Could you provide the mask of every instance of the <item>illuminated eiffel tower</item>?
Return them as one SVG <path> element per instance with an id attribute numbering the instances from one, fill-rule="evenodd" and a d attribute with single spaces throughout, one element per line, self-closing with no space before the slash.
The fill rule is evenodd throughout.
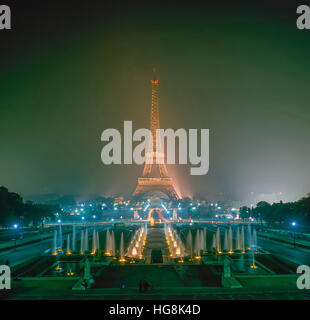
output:
<path id="1" fill-rule="evenodd" d="M 156 130 L 160 129 L 158 95 L 159 81 L 156 77 L 154 69 L 153 74 L 153 79 L 151 80 L 152 96 L 150 128 L 153 138 L 153 150 L 149 150 L 149 152 L 146 152 L 146 158 L 154 158 L 151 164 L 145 162 L 142 178 L 138 178 L 138 184 L 133 194 L 134 197 L 143 197 L 144 195 L 158 192 L 163 193 L 171 199 L 178 199 L 179 197 L 176 192 L 171 178 L 169 177 L 166 165 L 165 163 L 156 163 L 156 159 L 165 159 L 164 155 L 164 151 L 161 145 L 159 144 L 158 152 L 156 152 Z M 154 176 L 156 169 L 158 177 Z"/>

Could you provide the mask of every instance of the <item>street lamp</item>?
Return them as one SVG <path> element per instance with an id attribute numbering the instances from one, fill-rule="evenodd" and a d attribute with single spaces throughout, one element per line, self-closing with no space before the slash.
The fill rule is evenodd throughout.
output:
<path id="1" fill-rule="evenodd" d="M 293 234 L 294 248 L 296 248 L 296 235 L 295 230 L 296 222 L 293 221 L 291 224 L 293 228 Z"/>

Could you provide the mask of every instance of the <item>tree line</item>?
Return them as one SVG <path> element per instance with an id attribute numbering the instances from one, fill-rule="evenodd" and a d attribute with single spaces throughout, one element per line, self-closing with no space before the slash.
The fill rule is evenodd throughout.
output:
<path id="1" fill-rule="evenodd" d="M 53 216 L 53 212 L 59 208 L 58 206 L 52 206 L 41 204 L 35 204 L 30 201 L 24 202 L 22 197 L 18 194 L 14 192 L 9 192 L 8 189 L 2 186 L 0 189 L 0 226 L 11 226 L 14 224 L 25 226 L 31 224 L 35 226 L 39 225 L 43 220 L 44 218 Z"/>
<path id="2" fill-rule="evenodd" d="M 295 202 L 291 202 L 283 203 L 281 200 L 280 202 L 271 204 L 265 201 L 261 201 L 257 203 L 256 207 L 251 208 L 244 206 L 240 208 L 239 214 L 242 219 L 251 217 L 260 220 L 270 223 L 275 223 L 288 224 L 292 222 L 292 221 L 296 221 L 300 224 L 309 225 L 310 221 L 310 192 L 308 195 Z"/>

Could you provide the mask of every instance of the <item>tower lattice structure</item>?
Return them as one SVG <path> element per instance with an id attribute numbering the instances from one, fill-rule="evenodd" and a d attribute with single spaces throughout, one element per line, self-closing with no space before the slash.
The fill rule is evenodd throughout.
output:
<path id="1" fill-rule="evenodd" d="M 150 124 L 150 130 L 152 134 L 152 149 L 150 146 L 146 154 L 146 159 L 152 159 L 152 163 L 146 162 L 144 166 L 142 177 L 138 179 L 138 184 L 132 196 L 142 196 L 149 192 L 159 191 L 165 194 L 172 199 L 177 199 L 179 198 L 174 188 L 172 179 L 169 177 L 167 168 L 165 162 L 165 158 L 164 149 L 160 141 L 156 142 L 156 130 L 160 129 L 159 112 L 158 89 L 159 91 L 159 81 L 156 76 L 154 70 L 153 79 L 149 82 L 151 82 L 152 94 L 151 113 Z M 153 173 L 158 168 L 159 177 L 154 177 Z"/>

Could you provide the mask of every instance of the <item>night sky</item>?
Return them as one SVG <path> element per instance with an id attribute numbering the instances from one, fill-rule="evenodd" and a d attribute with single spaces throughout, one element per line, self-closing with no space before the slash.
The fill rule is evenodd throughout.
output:
<path id="1" fill-rule="evenodd" d="M 309 77 L 310 73 L 310 30 L 299 31 L 296 27 L 297 1 L 240 1 L 170 1 L 163 2 L 71 1 L 1 1 L 12 6 L 12 30 L 0 30 L 0 184 L 27 197 L 32 195 L 48 193 L 107 196 L 120 194 L 131 195 L 144 167 L 133 165 L 103 166 L 100 155 L 103 144 L 100 140 L 101 132 L 108 127 L 122 130 L 123 120 L 133 120 L 135 129 L 149 126 L 152 68 L 156 67 L 160 83 L 160 118 L 162 128 L 210 128 L 210 170 L 206 176 L 190 176 L 188 166 L 168 167 L 178 190 L 183 196 L 226 194 L 228 198 L 251 199 L 251 192 L 259 199 L 293 201 L 310 192 L 310 107 Z"/>

